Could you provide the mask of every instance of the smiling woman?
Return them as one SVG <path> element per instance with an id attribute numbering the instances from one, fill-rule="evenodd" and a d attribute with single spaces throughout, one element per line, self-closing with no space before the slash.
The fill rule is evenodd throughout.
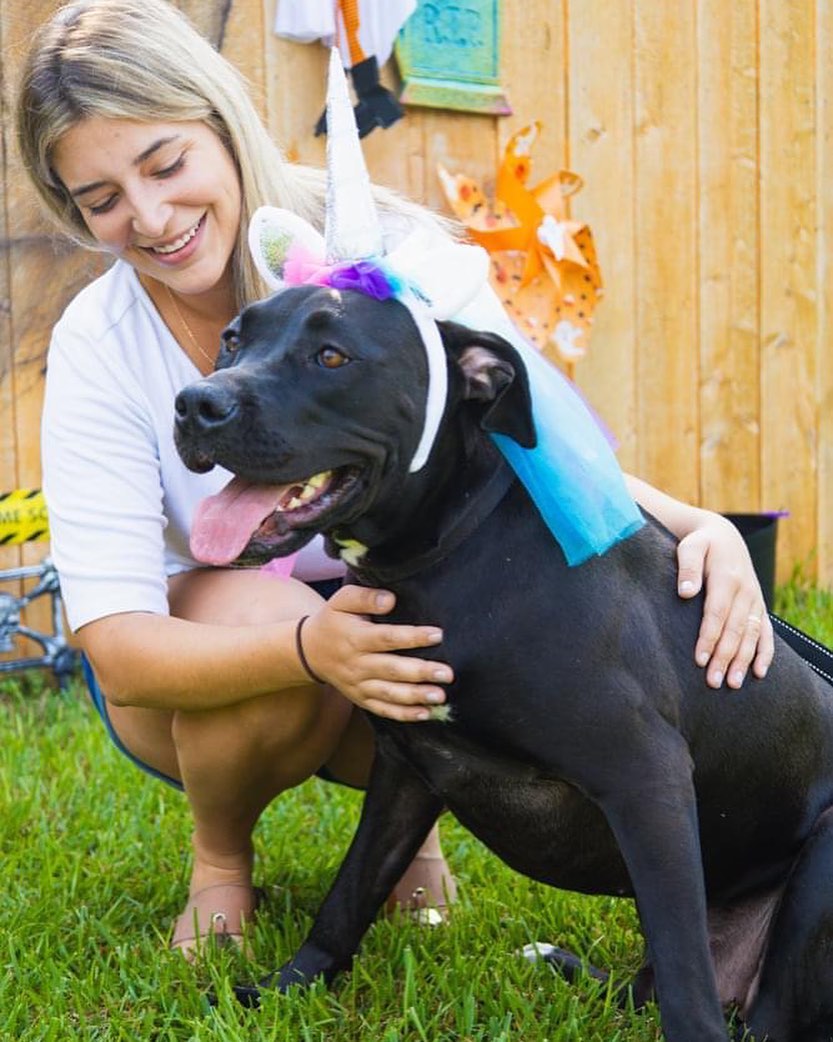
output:
<path id="1" fill-rule="evenodd" d="M 194 815 L 194 863 L 189 903 L 175 930 L 174 944 L 188 952 L 218 922 L 225 937 L 237 938 L 254 910 L 252 830 L 261 812 L 278 794 L 320 770 L 361 785 L 373 754 L 368 728 L 352 704 L 404 720 L 424 719 L 451 676 L 448 666 L 389 653 L 437 644 L 437 627 L 374 626 L 366 617 L 391 610 L 391 597 L 347 587 L 325 604 L 310 583 L 341 577 L 344 568 L 314 545 L 297 559 L 294 578 L 281 581 L 254 571 L 200 568 L 187 545 L 195 508 L 229 478 L 223 470 L 198 475 L 184 469 L 173 446 L 173 400 L 181 388 L 212 369 L 223 331 L 241 305 L 266 292 L 246 247 L 247 218 L 262 203 L 280 201 L 316 221 L 323 211 L 323 181 L 315 172 L 288 169 L 263 129 L 235 72 L 165 0 L 81 0 L 61 10 L 34 40 L 20 88 L 17 122 L 21 148 L 36 187 L 65 232 L 89 247 L 113 255 L 115 264 L 72 303 L 56 327 L 50 351 L 43 427 L 44 481 L 51 514 L 53 547 L 69 617 L 88 660 L 93 697 L 118 746 L 136 762 L 184 789 Z M 410 878 L 396 891 L 404 904 L 441 901 L 453 887 L 433 833 Z M 308 655 L 328 687 L 312 682 L 295 643 L 297 620 L 305 614 Z M 390 220 L 431 222 L 413 206 L 383 199 Z M 107 508 L 89 511 L 89 493 Z"/>
<path id="2" fill-rule="evenodd" d="M 109 271 L 76 296 L 54 329 L 49 355 L 43 426 L 43 466 L 54 553 L 70 623 L 88 660 L 91 694 L 118 747 L 147 770 L 184 789 L 194 820 L 194 861 L 188 903 L 176 926 L 173 944 L 190 953 L 211 930 L 238 941 L 255 908 L 252 833 L 262 812 L 279 794 L 317 773 L 362 785 L 374 755 L 368 726 L 356 707 L 402 722 L 426 720 L 454 677 L 451 665 L 394 651 L 432 648 L 443 639 L 436 625 L 398 626 L 377 618 L 393 609 L 392 594 L 347 585 L 324 603 L 314 584 L 344 574 L 316 540 L 300 552 L 291 578 L 279 580 L 254 570 L 200 566 L 188 544 L 198 503 L 221 489 L 230 476 L 218 467 L 198 474 L 184 468 L 172 434 L 176 394 L 210 370 L 223 330 L 241 308 L 265 295 L 268 288 L 247 248 L 247 229 L 258 207 L 277 204 L 322 229 L 325 181 L 319 172 L 286 163 L 257 117 L 240 77 L 167 0 L 74 0 L 37 32 L 23 70 L 16 107 L 19 148 L 36 190 L 65 235 L 114 258 Z M 741 539 L 727 522 L 638 485 L 640 498 L 680 537 L 681 588 L 694 595 L 708 574 L 705 622 L 698 649 L 718 687 L 728 667 L 739 684 L 751 662 L 764 671 L 772 649 L 762 599 Z M 452 898 L 454 887 L 433 830 L 395 894 L 410 909 Z M 444 223 L 414 205 L 376 188 L 387 252 L 416 227 L 444 233 Z M 488 293 L 482 300 L 484 329 L 499 306 Z M 322 373 L 338 374 L 339 357 L 321 356 Z M 300 619 L 306 617 L 301 650 L 296 642 Z"/>

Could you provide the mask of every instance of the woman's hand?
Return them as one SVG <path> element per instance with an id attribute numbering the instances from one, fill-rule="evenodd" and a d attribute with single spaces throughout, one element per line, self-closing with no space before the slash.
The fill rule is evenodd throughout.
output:
<path id="1" fill-rule="evenodd" d="M 730 688 L 740 688 L 751 663 L 754 676 L 764 677 L 774 655 L 773 632 L 760 586 L 746 544 L 736 527 L 722 515 L 681 502 L 632 475 L 624 475 L 629 489 L 636 500 L 678 538 L 678 592 L 683 598 L 694 597 L 705 586 L 704 615 L 694 652 L 697 663 L 705 668 L 708 686 L 719 688 L 725 679 Z"/>
<path id="2" fill-rule="evenodd" d="M 439 685 L 453 681 L 452 669 L 444 663 L 394 653 L 401 650 L 436 646 L 442 639 L 442 631 L 434 626 L 412 626 L 374 623 L 363 616 L 388 614 L 392 609 L 396 600 L 391 592 L 347 585 L 343 587 L 318 611 L 307 619 L 302 630 L 303 653 L 310 669 L 360 707 L 387 718 L 404 722 L 425 720 L 431 718 L 431 709 L 445 702 L 445 692 Z"/>
<path id="3" fill-rule="evenodd" d="M 706 583 L 704 613 L 695 649 L 695 661 L 706 669 L 707 684 L 718 689 L 725 680 L 729 688 L 740 689 L 751 663 L 753 675 L 760 678 L 766 674 L 774 654 L 773 632 L 760 586 L 745 542 L 733 524 L 721 515 L 699 510 L 698 524 L 678 543 L 678 592 L 683 598 L 694 597 Z"/>

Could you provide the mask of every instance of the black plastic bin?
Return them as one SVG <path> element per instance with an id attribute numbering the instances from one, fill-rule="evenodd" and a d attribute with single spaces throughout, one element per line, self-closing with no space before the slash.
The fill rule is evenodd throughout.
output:
<path id="1" fill-rule="evenodd" d="M 742 535 L 750 553 L 764 596 L 767 606 L 771 610 L 773 606 L 775 585 L 777 528 L 779 517 L 784 515 L 779 513 L 745 514 L 728 513 L 723 516 L 733 522 Z"/>

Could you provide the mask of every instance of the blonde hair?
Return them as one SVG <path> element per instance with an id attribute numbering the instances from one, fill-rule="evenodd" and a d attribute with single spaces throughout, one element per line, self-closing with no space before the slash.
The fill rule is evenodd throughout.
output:
<path id="1" fill-rule="evenodd" d="M 229 152 L 239 172 L 242 200 L 241 224 L 232 258 L 237 307 L 264 296 L 266 289 L 249 255 L 245 237 L 251 215 L 259 205 L 269 204 L 288 208 L 320 229 L 323 224 L 325 185 L 323 172 L 287 162 L 267 132 L 251 100 L 243 78 L 167 0 L 77 0 L 60 9 L 35 35 L 22 73 L 17 100 L 17 138 L 24 164 L 47 210 L 65 234 L 88 248 L 97 248 L 80 211 L 51 166 L 57 141 L 84 118 L 97 117 L 151 122 L 203 122 L 214 130 Z M 429 213 L 385 190 L 376 191 L 381 208 L 424 222 L 433 220 Z"/>

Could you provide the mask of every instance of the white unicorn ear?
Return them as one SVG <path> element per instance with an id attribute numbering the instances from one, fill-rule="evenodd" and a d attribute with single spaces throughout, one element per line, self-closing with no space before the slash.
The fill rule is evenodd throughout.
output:
<path id="1" fill-rule="evenodd" d="M 416 229 L 385 258 L 387 266 L 415 290 L 433 319 L 440 320 L 451 318 L 473 299 L 488 281 L 489 256 L 482 247 L 452 242 L 446 238 L 427 229 Z"/>
<path id="2" fill-rule="evenodd" d="M 274 207 L 264 206 L 256 210 L 250 222 L 248 234 L 248 244 L 257 269 L 271 290 L 283 289 L 285 285 L 285 270 L 288 260 L 300 256 L 307 261 L 324 264 L 326 250 L 324 237 L 309 223 L 290 211 Z"/>

